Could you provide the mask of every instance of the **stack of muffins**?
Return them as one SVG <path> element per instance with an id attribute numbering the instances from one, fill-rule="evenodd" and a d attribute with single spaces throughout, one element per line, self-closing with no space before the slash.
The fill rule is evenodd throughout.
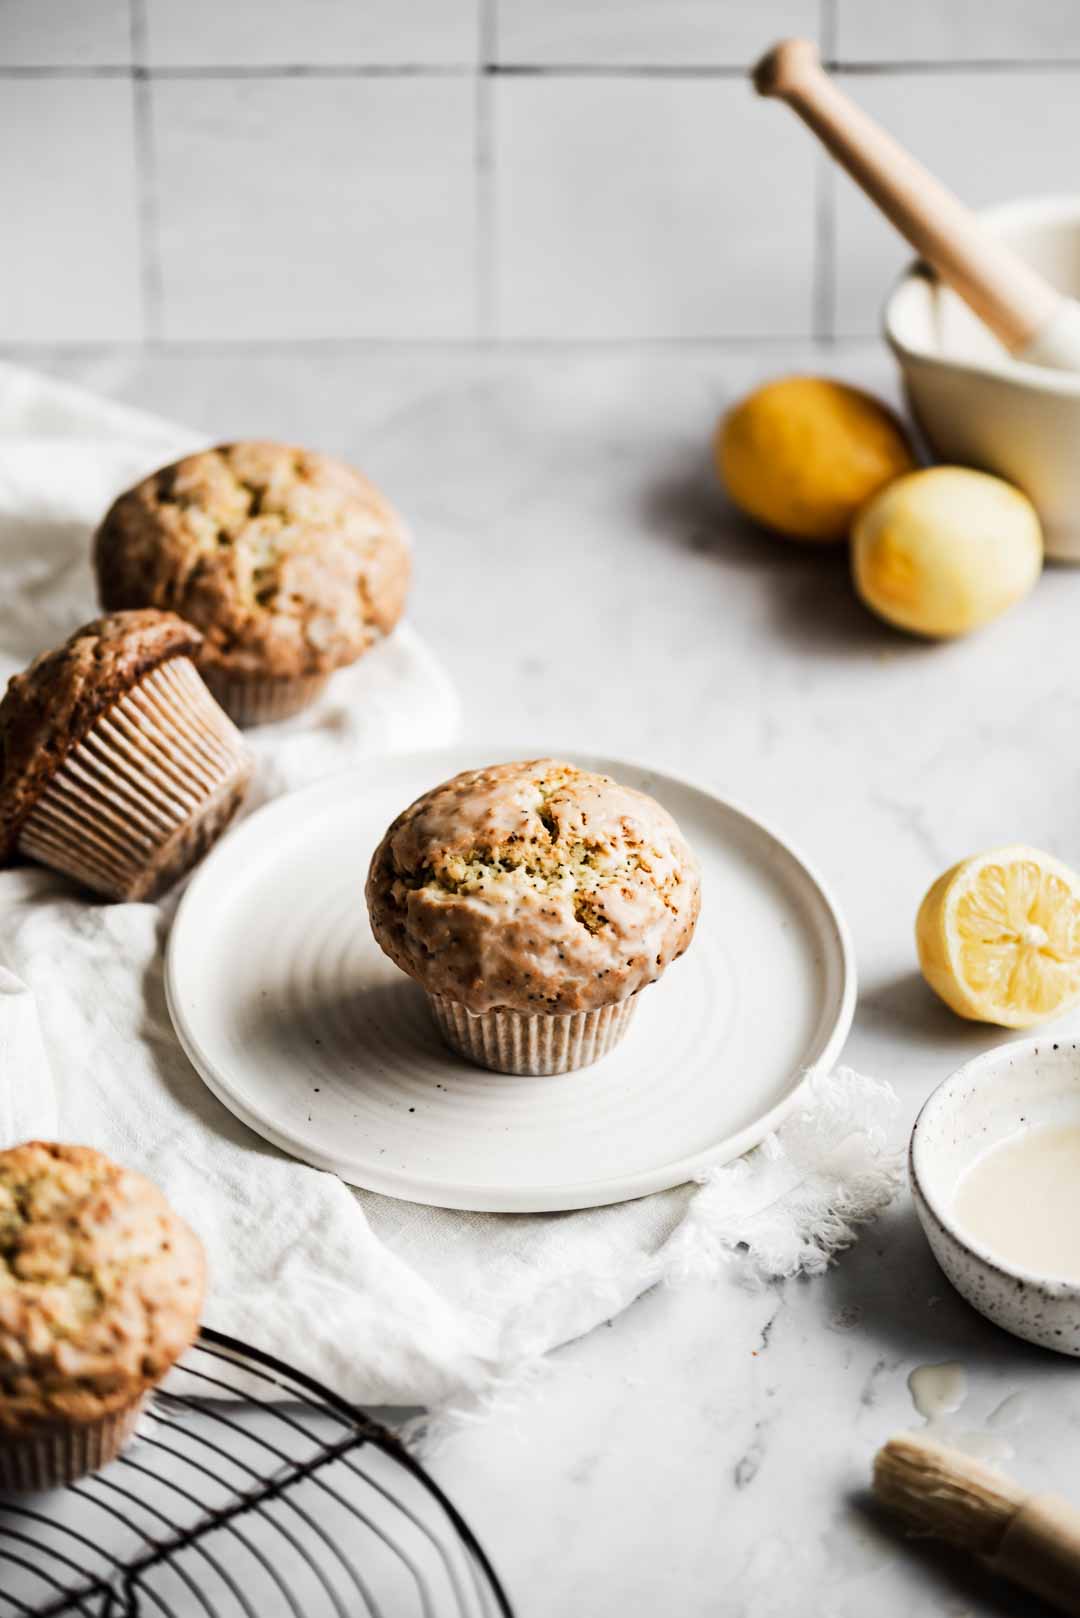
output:
<path id="1" fill-rule="evenodd" d="M 95 535 L 94 560 L 104 617 L 86 625 L 11 681 L 0 707 L 0 860 L 20 856 L 52 866 L 110 900 L 152 899 L 192 868 L 227 825 L 242 801 L 251 773 L 251 757 L 237 728 L 294 716 L 318 697 L 333 672 L 361 658 L 401 618 L 410 574 L 410 550 L 403 525 L 391 506 L 359 472 L 327 456 L 274 443 L 241 441 L 192 455 L 153 474 L 116 500 Z"/>
<path id="2" fill-rule="evenodd" d="M 287 718 L 315 701 L 334 671 L 361 658 L 400 619 L 410 574 L 410 551 L 401 520 L 360 474 L 328 457 L 274 443 L 224 445 L 166 467 L 118 498 L 93 541 L 102 615 L 11 679 L 0 707 L 0 861 L 32 860 L 59 870 L 108 900 L 143 900 L 158 896 L 191 869 L 227 826 L 242 802 L 253 766 L 239 727 Z M 0 1492 L 43 1489 L 74 1480 L 106 1464 L 131 1437 L 147 1395 L 196 1336 L 205 1287 L 203 1249 L 151 1183 L 87 1147 L 32 1141 L 0 1151 Z"/>

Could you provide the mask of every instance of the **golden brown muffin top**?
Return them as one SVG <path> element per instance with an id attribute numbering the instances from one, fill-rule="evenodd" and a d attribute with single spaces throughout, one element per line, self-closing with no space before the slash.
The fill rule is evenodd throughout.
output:
<path id="1" fill-rule="evenodd" d="M 206 1287 L 202 1246 L 152 1183 L 90 1148 L 34 1141 L 0 1152 L 0 1433 L 19 1434 L 53 1422 L 88 1423 L 127 1406 L 160 1379 L 194 1339 Z"/>
<path id="2" fill-rule="evenodd" d="M 386 954 L 425 988 L 481 1013 L 499 1006 L 525 1012 L 557 1013 L 592 1010 L 624 999 L 657 978 L 689 946 L 700 906 L 698 865 L 669 813 L 651 798 L 611 779 L 550 758 L 468 771 L 426 793 L 392 822 L 373 858 L 366 888 L 373 933 Z"/>
<path id="3" fill-rule="evenodd" d="M 146 610 L 111 614 L 80 627 L 59 647 L 40 655 L 24 672 L 11 677 L 0 705 L 0 862 L 11 860 L 22 825 L 69 753 L 84 739 L 99 717 L 154 669 L 174 656 L 196 657 L 202 639 L 197 630 L 173 614 Z"/>
<path id="4" fill-rule="evenodd" d="M 410 553 L 401 519 L 362 474 L 329 456 L 273 442 L 251 441 L 221 445 L 164 467 L 116 499 L 95 538 L 95 562 L 102 605 L 110 609 L 152 606 L 175 611 L 203 631 L 201 665 L 239 677 L 291 677 L 327 673 L 358 658 L 400 619 L 410 578 Z"/>

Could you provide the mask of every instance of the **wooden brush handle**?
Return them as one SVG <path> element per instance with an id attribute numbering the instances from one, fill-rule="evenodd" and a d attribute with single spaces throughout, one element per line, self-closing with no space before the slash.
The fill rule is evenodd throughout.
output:
<path id="1" fill-rule="evenodd" d="M 1080 1618 L 1080 1510 L 1064 1499 L 1050 1494 L 1033 1494 L 985 1464 L 916 1433 L 895 1437 L 880 1449 L 874 1461 L 873 1482 L 876 1498 L 922 1529 L 982 1559 L 990 1569 L 1040 1597 L 1071 1618 Z"/>
<path id="2" fill-rule="evenodd" d="M 1080 1618 L 1080 1513 L 1068 1502 L 1051 1495 L 1034 1495 L 1025 1500 L 1010 1522 L 994 1555 L 988 1559 L 991 1568 L 1038 1595 L 1064 1613 Z"/>
<path id="3" fill-rule="evenodd" d="M 753 71 L 757 92 L 786 101 L 914 248 L 950 284 L 1011 351 L 1022 348 L 1057 314 L 1062 296 L 1010 250 L 981 229 L 975 215 L 837 87 L 822 68 L 817 49 L 809 40 L 791 39 L 776 45 Z"/>

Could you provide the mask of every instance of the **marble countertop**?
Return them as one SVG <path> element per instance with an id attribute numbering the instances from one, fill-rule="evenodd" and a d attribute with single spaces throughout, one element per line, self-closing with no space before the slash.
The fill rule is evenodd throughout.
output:
<path id="1" fill-rule="evenodd" d="M 1050 567 L 1031 600 L 976 638 L 943 647 L 915 643 L 876 623 L 853 598 L 843 557 L 770 541 L 727 508 L 708 466 L 707 437 L 722 406 L 761 378 L 796 369 L 824 370 L 896 396 L 887 354 L 867 346 L 484 350 L 350 345 L 21 351 L 8 355 L 220 435 L 280 434 L 348 454 L 402 504 L 419 538 L 414 618 L 459 683 L 470 735 L 601 749 L 690 774 L 756 808 L 800 845 L 828 878 L 853 928 L 862 992 L 846 1060 L 895 1084 L 907 1128 L 930 1088 L 964 1060 L 1007 1036 L 961 1023 L 935 1002 L 917 974 L 911 933 L 917 904 L 930 880 L 961 855 L 1022 839 L 1080 865 L 1080 753 L 1075 663 L 1080 571 Z M 490 1549 L 522 1617 L 779 1618 L 1036 1613 L 1033 1601 L 1002 1591 L 969 1566 L 895 1533 L 867 1506 L 871 1453 L 894 1430 L 918 1424 L 906 1383 L 915 1365 L 955 1359 L 967 1368 L 969 1397 L 958 1419 L 977 1428 L 1013 1392 L 1012 1468 L 1027 1483 L 1080 1492 L 1080 1366 L 1002 1335 L 955 1297 L 929 1255 L 906 1196 L 822 1279 L 748 1291 L 738 1278 L 650 1294 L 617 1320 L 551 1357 L 547 1377 L 521 1401 L 446 1439 L 432 1467 Z"/>

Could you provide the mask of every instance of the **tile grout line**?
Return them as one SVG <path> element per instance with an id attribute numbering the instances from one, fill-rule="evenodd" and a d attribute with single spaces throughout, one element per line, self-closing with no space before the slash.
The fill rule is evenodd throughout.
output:
<path id="1" fill-rule="evenodd" d="M 821 54 L 826 62 L 833 63 L 837 57 L 837 7 L 836 0 L 820 0 L 820 10 L 819 21 Z"/>
<path id="2" fill-rule="evenodd" d="M 835 339 L 837 294 L 836 279 L 837 264 L 836 247 L 836 172 L 834 163 L 828 154 L 818 152 L 815 157 L 815 195 L 811 335 L 815 341 L 831 341 Z"/>
<path id="3" fill-rule="evenodd" d="M 313 79 L 342 79 L 372 77 L 424 77 L 429 78 L 472 77 L 477 69 L 472 63 L 448 64 L 373 63 L 333 64 L 278 63 L 252 66 L 204 64 L 184 66 L 144 65 L 129 64 L 59 65 L 0 64 L 0 79 L 77 79 L 137 77 L 152 80 L 272 80 L 286 78 Z"/>
<path id="4" fill-rule="evenodd" d="M 70 65 L 0 65 L 0 80 L 126 78 L 148 80 L 343 79 L 373 77 L 417 77 L 424 78 L 473 77 L 477 70 L 473 64 L 281 64 L 254 66 L 131 66 L 126 64 Z M 593 63 L 538 64 L 493 61 L 482 65 L 481 76 L 488 78 L 511 77 L 739 80 L 749 75 L 750 64 L 615 64 Z M 1004 74 L 1009 76 L 1080 71 L 1080 56 L 1064 56 L 1054 59 L 915 60 L 882 62 L 854 61 L 826 57 L 823 64 L 828 70 L 852 76 L 867 77 Z"/>
<path id="5" fill-rule="evenodd" d="M 497 50 L 497 0 L 477 0 L 477 41 L 479 70 L 476 75 L 474 113 L 475 121 L 474 170 L 475 197 L 473 303 L 474 332 L 481 341 L 490 340 L 498 322 L 495 255 L 494 138 L 494 94 L 490 69 L 494 66 Z"/>
<path id="6" fill-rule="evenodd" d="M 141 289 L 144 331 L 148 341 L 155 341 L 162 335 L 163 287 L 160 251 L 156 154 L 154 142 L 150 84 L 146 66 L 146 37 L 145 0 L 129 0 L 132 60 L 134 153 Z"/>
<path id="7" fill-rule="evenodd" d="M 814 201 L 813 272 L 811 299 L 811 332 L 816 341 L 829 341 L 835 336 L 836 290 L 835 211 L 835 174 L 832 160 L 820 150 L 815 157 Z M 835 54 L 837 17 L 836 0 L 820 0 L 819 22 L 820 46 L 823 57 L 831 59 Z"/>
<path id="8" fill-rule="evenodd" d="M 481 353 L 495 360 L 521 355 L 631 355 L 643 352 L 674 355 L 707 352 L 755 353 L 761 349 L 783 351 L 821 347 L 827 340 L 830 347 L 880 350 L 880 337 L 872 331 L 846 333 L 833 340 L 816 339 L 810 331 L 777 333 L 774 329 L 717 335 L 705 334 L 675 337 L 547 338 L 478 339 L 326 336 L 319 338 L 154 338 L 145 342 L 87 339 L 49 344 L 39 339 L 0 341 L 0 353 L 41 354 L 47 352 L 89 354 L 120 350 L 137 354 L 144 348 L 166 353 L 195 352 L 209 354 L 256 352 L 339 352 L 388 354 L 426 351 L 457 355 Z"/>

